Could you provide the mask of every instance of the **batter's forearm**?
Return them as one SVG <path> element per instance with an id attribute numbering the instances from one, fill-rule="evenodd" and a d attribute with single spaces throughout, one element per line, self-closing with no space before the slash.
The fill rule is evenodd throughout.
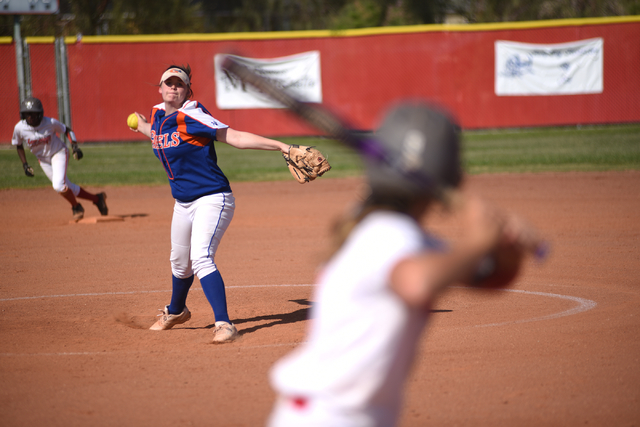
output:
<path id="1" fill-rule="evenodd" d="M 445 288 L 454 284 L 471 284 L 476 271 L 482 259 L 486 255 L 486 251 L 472 246 L 461 245 L 448 252 L 429 252 L 404 259 L 393 268 L 390 279 L 391 287 L 397 295 L 409 305 L 429 309 L 433 303 L 437 294 Z"/>

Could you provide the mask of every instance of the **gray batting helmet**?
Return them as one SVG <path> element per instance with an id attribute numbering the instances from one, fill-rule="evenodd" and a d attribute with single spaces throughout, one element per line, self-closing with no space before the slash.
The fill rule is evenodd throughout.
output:
<path id="1" fill-rule="evenodd" d="M 368 179 L 373 193 L 406 199 L 442 197 L 442 190 L 460 185 L 462 177 L 458 131 L 457 128 L 445 113 L 421 101 L 413 101 L 400 104 L 389 111 L 375 135 L 376 140 L 381 144 L 387 155 L 385 162 L 367 161 L 366 166 Z"/>
<path id="2" fill-rule="evenodd" d="M 21 119 L 26 119 L 26 113 L 35 113 L 39 115 L 38 125 L 42 119 L 44 111 L 42 103 L 38 98 L 30 97 L 23 100 L 21 104 L 20 111 L 20 115 Z"/>

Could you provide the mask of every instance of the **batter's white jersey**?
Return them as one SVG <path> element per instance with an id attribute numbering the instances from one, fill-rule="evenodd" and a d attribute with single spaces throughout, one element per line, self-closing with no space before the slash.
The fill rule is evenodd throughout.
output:
<path id="1" fill-rule="evenodd" d="M 269 424 L 275 427 L 299 425 L 312 426 L 339 425 L 345 427 L 383 426 L 388 427 L 394 425 L 400 412 L 403 386 L 411 365 L 419 338 L 427 319 L 427 310 L 409 308 L 389 287 L 389 274 L 400 259 L 425 249 L 443 247 L 439 241 L 426 235 L 416 222 L 408 216 L 393 212 L 379 211 L 370 214 L 356 226 L 345 243 L 328 264 L 321 274 L 311 311 L 311 323 L 308 341 L 278 362 L 271 371 L 271 384 L 281 397 Z M 305 402 L 296 407 L 295 402 Z"/>
<path id="2" fill-rule="evenodd" d="M 67 147 L 58 135 L 65 133 L 67 128 L 64 124 L 53 118 L 47 117 L 43 117 L 42 121 L 39 126 L 33 127 L 27 124 L 26 120 L 20 120 L 15 126 L 11 144 L 17 146 L 26 143 L 30 150 L 41 162 L 49 160 L 55 153 Z"/>

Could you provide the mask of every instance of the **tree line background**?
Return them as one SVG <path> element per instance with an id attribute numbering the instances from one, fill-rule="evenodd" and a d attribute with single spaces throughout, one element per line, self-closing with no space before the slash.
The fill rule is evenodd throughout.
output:
<path id="1" fill-rule="evenodd" d="M 445 23 L 482 23 L 634 15 L 640 14 L 640 0 L 264 0 L 59 0 L 60 12 L 54 15 L 25 15 L 21 17 L 22 37 L 37 36 L 114 35 L 239 32 L 266 31 L 317 30 L 328 29 L 335 30 L 387 26 Z M 14 15 L 0 15 L 0 36 L 14 36 Z"/>

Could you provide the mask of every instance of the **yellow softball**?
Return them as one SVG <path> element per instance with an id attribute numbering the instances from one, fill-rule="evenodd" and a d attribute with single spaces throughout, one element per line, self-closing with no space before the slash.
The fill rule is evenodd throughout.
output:
<path id="1" fill-rule="evenodd" d="M 138 118 L 136 114 L 134 113 L 133 113 L 129 115 L 127 119 L 127 125 L 131 128 L 135 130 L 138 126 Z"/>

